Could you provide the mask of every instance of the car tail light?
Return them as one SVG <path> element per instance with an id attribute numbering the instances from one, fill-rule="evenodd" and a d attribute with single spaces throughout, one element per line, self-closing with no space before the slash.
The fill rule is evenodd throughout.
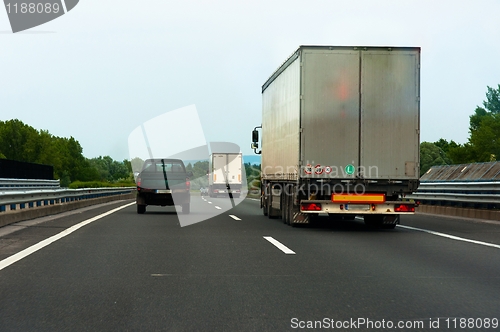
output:
<path id="1" fill-rule="evenodd" d="M 186 186 L 186 190 L 189 191 L 190 189 L 190 179 L 188 178 L 186 178 L 186 183 L 185 181 Z"/>
<path id="2" fill-rule="evenodd" d="M 302 204 L 301 205 L 301 210 L 304 211 L 321 211 L 321 204 L 317 203 L 304 203 Z"/>
<path id="3" fill-rule="evenodd" d="M 408 205 L 404 204 L 406 205 L 395 205 L 395 212 L 415 212 L 415 207 L 412 205 Z"/>

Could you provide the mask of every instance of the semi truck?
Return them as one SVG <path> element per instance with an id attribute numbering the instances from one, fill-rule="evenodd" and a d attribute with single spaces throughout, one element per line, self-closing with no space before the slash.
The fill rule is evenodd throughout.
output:
<path id="1" fill-rule="evenodd" d="M 300 46 L 269 78 L 262 86 L 262 124 L 252 131 L 252 147 L 255 153 L 261 154 L 261 191 L 260 204 L 264 214 L 270 218 L 282 218 L 285 223 L 293 226 L 311 222 L 317 215 L 328 215 L 335 219 L 353 220 L 357 216 L 362 216 L 366 225 L 379 228 L 394 228 L 400 221 L 400 216 L 415 213 L 415 203 L 404 198 L 418 188 L 419 179 L 420 47 Z"/>
<path id="2" fill-rule="evenodd" d="M 242 153 L 212 153 L 209 157 L 209 186 L 208 190 L 210 197 L 216 197 L 220 195 L 229 195 L 234 198 L 239 198 L 241 193 L 242 185 Z"/>

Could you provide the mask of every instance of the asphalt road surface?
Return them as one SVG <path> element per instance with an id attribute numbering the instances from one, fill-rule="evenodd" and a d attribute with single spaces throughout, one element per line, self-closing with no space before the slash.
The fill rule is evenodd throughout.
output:
<path id="1" fill-rule="evenodd" d="M 131 201 L 117 202 L 0 228 L 0 331 L 284 331 L 295 330 L 460 331 L 499 331 L 500 307 L 500 224 L 418 214 L 402 218 L 402 225 L 393 230 L 375 230 L 366 228 L 362 221 L 333 221 L 323 216 L 312 226 L 289 227 L 279 219 L 269 219 L 263 216 L 256 201 L 247 199 L 232 209 L 226 199 L 193 197 L 192 218 L 210 215 L 209 220 L 182 227 L 173 207 L 149 207 L 145 215 L 138 215 Z"/>

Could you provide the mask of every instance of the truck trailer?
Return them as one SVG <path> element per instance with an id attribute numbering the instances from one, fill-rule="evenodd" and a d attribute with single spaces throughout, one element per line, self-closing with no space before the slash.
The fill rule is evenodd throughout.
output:
<path id="1" fill-rule="evenodd" d="M 242 185 L 242 153 L 212 153 L 209 158 L 209 168 L 210 172 L 209 177 L 209 186 L 208 190 L 210 197 L 216 197 L 220 195 L 229 195 L 235 198 L 239 198 L 241 193 Z"/>
<path id="2" fill-rule="evenodd" d="M 415 203 L 405 199 L 405 195 L 417 190 L 419 179 L 420 47 L 357 47 L 335 46 L 300 46 L 270 77 L 262 87 L 262 124 L 252 131 L 252 147 L 256 153 L 261 153 L 261 190 L 260 205 L 265 215 L 271 218 L 282 218 L 285 223 L 291 225 L 309 223 L 315 216 L 328 214 L 334 219 L 353 220 L 356 215 L 363 216 L 365 224 L 373 227 L 393 228 L 400 222 L 400 215 L 415 213 Z M 261 150 L 259 151 L 259 133 L 261 133 Z"/>

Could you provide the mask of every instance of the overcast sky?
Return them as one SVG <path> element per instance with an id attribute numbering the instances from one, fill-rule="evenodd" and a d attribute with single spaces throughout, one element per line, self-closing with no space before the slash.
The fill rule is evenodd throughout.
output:
<path id="1" fill-rule="evenodd" d="M 421 46 L 421 141 L 435 141 L 442 138 L 464 144 L 468 137 L 469 117 L 485 98 L 486 87 L 500 84 L 500 0 L 462 1 L 384 1 L 262 0 L 246 1 L 180 1 L 82 0 L 73 10 L 53 21 L 23 32 L 12 34 L 6 11 L 0 8 L 0 120 L 18 119 L 37 129 L 44 129 L 57 136 L 74 137 L 82 145 L 84 155 L 89 158 L 108 155 L 117 160 L 128 158 L 128 136 L 138 125 L 160 115 L 190 105 L 196 105 L 206 141 L 227 141 L 239 144 L 244 154 L 250 154 L 251 129 L 261 123 L 261 86 L 278 66 L 300 45 L 371 46 Z"/>

